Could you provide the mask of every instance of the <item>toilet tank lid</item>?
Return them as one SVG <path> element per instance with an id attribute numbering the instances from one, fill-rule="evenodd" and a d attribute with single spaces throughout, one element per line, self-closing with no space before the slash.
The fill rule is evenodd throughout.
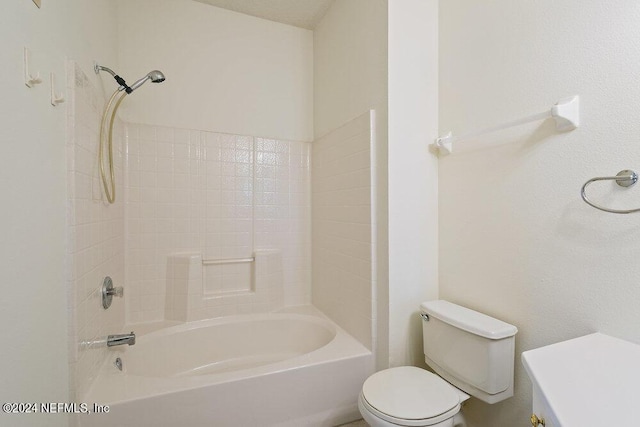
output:
<path id="1" fill-rule="evenodd" d="M 513 336 L 517 333 L 517 328 L 512 325 L 481 313 L 475 311 L 443 300 L 435 300 L 421 303 L 421 311 L 439 320 L 470 333 L 490 339 L 495 340 L 501 339 Z"/>

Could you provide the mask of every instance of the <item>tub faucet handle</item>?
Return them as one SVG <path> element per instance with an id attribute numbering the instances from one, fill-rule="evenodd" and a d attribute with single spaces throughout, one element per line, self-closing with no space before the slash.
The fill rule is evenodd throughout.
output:
<path id="1" fill-rule="evenodd" d="M 123 297 L 124 291 L 123 287 L 121 286 L 117 287 L 115 287 L 106 291 L 107 295 L 109 295 L 119 297 Z"/>
<path id="2" fill-rule="evenodd" d="M 119 297 L 123 297 L 124 292 L 123 287 L 119 286 L 114 288 L 112 279 L 108 276 L 104 278 L 102 286 L 102 304 L 104 309 L 108 309 L 112 302 L 113 296 Z"/>

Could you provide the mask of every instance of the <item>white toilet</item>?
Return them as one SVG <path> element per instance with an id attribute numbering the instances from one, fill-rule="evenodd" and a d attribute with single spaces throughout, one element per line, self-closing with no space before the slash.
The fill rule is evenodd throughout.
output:
<path id="1" fill-rule="evenodd" d="M 359 409 L 365 421 L 372 427 L 422 426 L 445 427 L 460 427 L 465 425 L 460 411 L 462 402 L 472 396 L 489 403 L 495 403 L 513 396 L 513 381 L 516 327 L 478 312 L 441 300 L 421 303 L 425 361 L 438 375 L 420 368 L 407 366 L 387 369 L 374 374 L 365 381 L 358 402 Z"/>

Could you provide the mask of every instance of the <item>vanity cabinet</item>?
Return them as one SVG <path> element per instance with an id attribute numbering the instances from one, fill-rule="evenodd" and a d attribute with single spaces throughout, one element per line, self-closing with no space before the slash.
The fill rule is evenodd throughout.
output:
<path id="1" fill-rule="evenodd" d="M 640 425 L 635 411 L 630 408 L 637 408 L 637 389 L 640 384 L 640 345 L 599 333 L 589 335 L 524 352 L 522 356 L 522 362 L 533 386 L 532 414 L 544 420 L 544 427 L 582 427 L 635 426 Z M 529 424 L 535 426 L 535 418 Z"/>
<path id="2" fill-rule="evenodd" d="M 544 420 L 544 427 L 559 427 L 553 420 L 552 414 L 548 404 L 547 404 L 542 395 L 540 390 L 535 386 L 533 388 L 532 417 L 533 418 L 534 414 L 538 419 Z M 542 423 L 537 424 L 531 419 L 531 425 L 534 427 L 542 426 Z"/>

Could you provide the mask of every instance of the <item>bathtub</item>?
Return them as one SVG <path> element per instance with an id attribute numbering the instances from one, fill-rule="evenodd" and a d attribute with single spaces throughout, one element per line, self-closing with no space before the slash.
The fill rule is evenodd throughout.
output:
<path id="1" fill-rule="evenodd" d="M 112 357 L 100 370 L 84 402 L 110 406 L 107 414 L 79 415 L 77 425 L 89 427 L 147 427 L 165 426 L 170 427 L 231 426 L 235 427 L 290 426 L 333 426 L 359 418 L 357 398 L 363 382 L 373 371 L 373 358 L 371 352 L 336 325 L 311 308 L 306 308 L 308 314 L 292 313 L 275 313 L 238 316 L 185 323 L 138 335 L 135 346 L 112 348 Z M 123 370 L 119 371 L 113 363 L 118 356 L 122 359 Z"/>

